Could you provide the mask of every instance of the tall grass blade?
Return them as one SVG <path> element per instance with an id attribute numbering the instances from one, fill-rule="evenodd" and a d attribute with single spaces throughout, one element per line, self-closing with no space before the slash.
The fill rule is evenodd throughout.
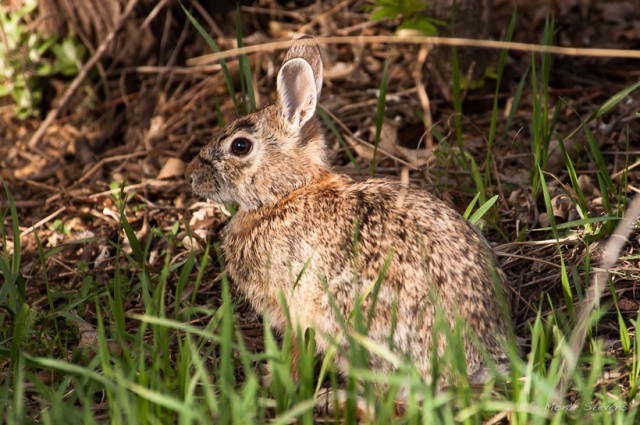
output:
<path id="1" fill-rule="evenodd" d="M 524 73 L 519 82 L 515 92 L 513 98 L 509 112 L 502 135 L 502 139 L 506 138 L 507 132 L 511 127 L 512 123 L 521 101 L 523 91 L 527 78 L 529 72 L 529 68 L 527 68 Z"/>
<path id="2" fill-rule="evenodd" d="M 598 172 L 598 178 L 602 195 L 603 207 L 604 205 L 606 212 L 610 215 L 614 215 L 609 200 L 609 196 L 615 196 L 616 192 L 616 188 L 611 179 L 607 164 L 601 151 L 598 142 L 589 128 L 585 124 L 583 127 L 589 147 L 591 155 L 596 165 Z"/>
<path id="3" fill-rule="evenodd" d="M 386 98 L 388 75 L 390 60 L 387 59 L 384 65 L 377 106 L 376 123 L 374 142 L 374 149 L 370 173 L 372 177 L 375 175 L 375 170 L 377 163 L 377 152 L 384 120 L 384 114 L 386 106 Z"/>
<path id="4" fill-rule="evenodd" d="M 489 187 L 490 181 L 490 173 L 492 149 L 495 138 L 498 119 L 498 104 L 500 89 L 508 52 L 508 49 L 502 49 L 499 56 L 496 77 L 496 85 L 489 132 L 487 154 L 485 161 L 485 178 L 484 185 Z M 508 42 L 512 41 L 517 15 L 516 12 L 516 8 L 514 8 L 511 19 L 504 38 L 504 41 Z"/>
<path id="5" fill-rule="evenodd" d="M 452 46 L 451 54 L 452 53 L 451 61 L 452 71 L 452 91 L 454 107 L 454 120 L 456 139 L 460 154 L 460 158 L 464 166 L 465 170 L 470 172 L 471 168 L 468 162 L 463 143 L 462 132 L 462 100 L 461 83 L 458 54 L 456 46 Z M 453 2 L 451 21 L 451 27 L 452 31 L 451 36 L 455 36 L 452 29 L 455 29 L 456 15 L 456 11 L 455 0 Z M 484 202 L 484 199 L 480 200 Z"/>
<path id="6" fill-rule="evenodd" d="M 564 256 L 559 249 L 560 264 L 561 268 L 561 280 L 564 300 L 567 307 L 568 316 L 572 323 L 574 323 L 576 318 L 575 313 L 574 303 L 573 296 L 568 275 L 567 271 L 567 267 L 564 260 Z"/>
<path id="7" fill-rule="evenodd" d="M 614 95 L 610 98 L 604 103 L 595 111 L 591 114 L 583 124 L 584 125 L 592 121 L 601 117 L 607 113 L 628 96 L 634 91 L 640 88 L 640 81 L 639 81 L 620 91 Z M 571 137 L 571 136 L 580 129 L 575 129 L 567 138 Z"/>
<path id="8" fill-rule="evenodd" d="M 214 53 L 218 53 L 221 51 L 218 45 L 208 33 L 193 16 L 180 0 L 181 7 L 189 20 L 206 42 Z M 236 114 L 239 115 L 240 110 L 236 99 L 233 81 L 225 62 L 222 58 L 219 62 L 223 73 L 228 92 L 232 100 Z"/>
<path id="9" fill-rule="evenodd" d="M 21 252 L 20 235 L 19 222 L 15 202 L 6 182 L 2 180 L 9 206 L 12 224 L 13 240 L 13 258 L 11 264 L 11 272 L 14 274 L 19 274 L 20 270 L 20 256 Z M 5 242 L 4 248 L 6 253 L 6 244 Z M 1 222 L 0 225 L 4 226 Z"/>
<path id="10" fill-rule="evenodd" d="M 601 216 L 599 217 L 590 217 L 582 219 L 569 221 L 564 223 L 556 224 L 554 229 L 559 230 L 570 229 L 579 227 L 584 226 L 589 226 L 590 224 L 604 222 L 602 223 L 607 223 L 611 222 L 614 223 L 619 221 L 621 217 L 605 216 Z M 553 230 L 553 227 L 544 227 L 540 228 L 533 229 L 533 231 L 546 231 Z"/>
<path id="11" fill-rule="evenodd" d="M 204 395 L 203 401 L 212 417 L 217 417 L 219 413 L 218 408 L 218 402 L 215 387 L 211 382 L 210 377 L 210 371 L 208 371 L 205 365 L 197 347 L 191 340 L 190 335 L 187 335 L 186 340 L 186 344 L 187 348 L 190 352 L 191 363 L 195 370 L 192 383 L 190 387 L 192 393 L 196 384 L 203 391 Z"/>
<path id="12" fill-rule="evenodd" d="M 256 110 L 256 103 L 252 77 L 248 60 L 246 54 L 239 55 L 239 65 L 241 73 L 242 101 L 243 109 L 245 113 L 251 112 Z M 238 48 L 243 48 L 242 23 L 240 13 L 240 4 L 237 2 L 236 9 L 236 27 Z M 248 95 L 249 102 L 247 106 L 246 99 Z"/>
<path id="13" fill-rule="evenodd" d="M 470 222 L 475 225 L 493 206 L 499 198 L 499 195 L 495 195 L 478 208 L 478 209 L 469 219 Z"/>
<path id="14" fill-rule="evenodd" d="M 572 160 L 565 146 L 563 138 L 558 134 L 556 135 L 561 152 L 565 160 L 565 163 L 572 187 L 578 197 L 578 200 L 580 208 L 578 208 L 579 212 L 586 213 L 587 209 L 587 202 L 578 182 L 578 177 Z"/>
<path id="15" fill-rule="evenodd" d="M 603 116 L 616 106 L 630 94 L 634 91 L 640 88 L 640 81 L 639 81 L 627 87 L 617 93 L 611 97 L 604 103 L 585 120 L 583 121 L 581 125 L 574 129 L 569 135 L 565 137 L 565 141 L 566 140 L 572 137 L 584 126 L 594 120 L 599 118 Z M 636 115 L 640 116 L 640 113 L 636 113 Z"/>
<path id="16" fill-rule="evenodd" d="M 558 240 L 559 236 L 551 202 L 551 199 L 546 182 L 542 169 L 539 166 L 538 169 L 539 179 L 543 194 L 543 196 L 549 221 L 551 226 L 551 230 L 555 239 Z"/>
<path id="17" fill-rule="evenodd" d="M 178 316 L 182 299 L 182 294 L 186 285 L 189 281 L 190 276 L 192 271 L 195 264 L 195 256 L 193 252 L 194 251 L 190 251 L 186 261 L 183 265 L 176 285 L 175 306 L 174 314 Z"/>
<path id="18" fill-rule="evenodd" d="M 464 219 L 468 219 L 476 204 L 477 203 L 480 196 L 480 192 L 477 192 L 473 199 L 472 200 L 468 205 L 466 209 L 463 214 Z"/>

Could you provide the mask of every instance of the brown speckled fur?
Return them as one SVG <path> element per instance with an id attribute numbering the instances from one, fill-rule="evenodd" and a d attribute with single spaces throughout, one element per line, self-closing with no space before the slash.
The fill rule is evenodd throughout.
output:
<path id="1" fill-rule="evenodd" d="M 388 255 L 392 255 L 386 277 L 381 285 L 369 334 L 370 338 L 386 346 L 391 334 L 393 349 L 411 359 L 426 379 L 431 379 L 432 330 L 436 308 L 441 308 L 451 326 L 459 316 L 495 362 L 502 364 L 506 361 L 505 326 L 493 281 L 499 275 L 500 290 L 506 289 L 502 272 L 493 273 L 496 259 L 482 235 L 458 214 L 428 192 L 385 179 L 356 182 L 346 176 L 332 173 L 327 165 L 324 140 L 314 117 L 297 128 L 288 123 L 282 102 L 284 88 L 279 87 L 277 102 L 225 126 L 188 166 L 186 173 L 195 193 L 218 202 L 234 202 L 241 208 L 225 227 L 223 250 L 229 276 L 258 312 L 266 312 L 272 326 L 282 332 L 287 322 L 278 298 L 280 290 L 284 294 L 292 320 L 303 328 L 316 328 L 318 352 L 326 351 L 329 337 L 340 335 L 342 329 L 329 301 L 331 296 L 344 319 L 350 316 L 356 298 L 366 292 L 378 277 Z M 319 51 L 315 46 L 293 46 L 286 59 L 301 57 L 310 64 L 319 94 L 322 70 Z M 479 348 L 464 337 L 467 368 L 470 376 L 482 376 L 484 364 Z M 245 157 L 237 157 L 230 153 L 230 143 L 239 136 L 253 141 L 253 150 Z M 390 365 L 372 355 L 371 366 L 377 370 L 390 370 Z M 447 341 L 436 336 L 439 356 L 444 352 Z M 345 370 L 346 360 L 339 354 L 336 359 L 337 368 Z M 364 312 L 369 310 L 372 296 L 363 301 Z M 299 274 L 310 258 L 309 266 L 293 288 Z M 392 312 L 396 308 L 396 326 L 392 329 Z M 357 242 L 354 248 L 354 232 L 357 227 Z"/>

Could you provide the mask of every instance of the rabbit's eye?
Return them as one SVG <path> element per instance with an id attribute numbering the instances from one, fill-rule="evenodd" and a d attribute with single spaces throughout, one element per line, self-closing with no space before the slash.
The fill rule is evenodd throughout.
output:
<path id="1" fill-rule="evenodd" d="M 233 140 L 231 144 L 231 153 L 237 156 L 244 156 L 250 153 L 252 149 L 252 145 L 253 145 L 251 141 L 245 138 L 238 138 Z"/>

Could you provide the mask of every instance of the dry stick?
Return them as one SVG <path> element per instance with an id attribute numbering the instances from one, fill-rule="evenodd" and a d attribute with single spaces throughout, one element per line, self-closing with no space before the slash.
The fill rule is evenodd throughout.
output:
<path id="1" fill-rule="evenodd" d="M 160 0 L 154 7 L 147 15 L 142 23 L 132 38 L 135 39 L 139 39 L 143 32 L 146 28 L 156 17 L 159 13 L 167 4 L 168 0 Z M 129 50 L 129 45 L 118 52 L 113 61 L 107 72 L 108 73 L 113 70 L 113 69 L 123 56 L 127 54 Z"/>
<path id="2" fill-rule="evenodd" d="M 578 316 L 577 325 L 570 338 L 568 347 L 562 367 L 562 378 L 558 385 L 557 394 L 563 394 L 566 386 L 577 364 L 579 354 L 586 340 L 587 333 L 590 328 L 590 316 L 594 309 L 598 306 L 609 276 L 609 270 L 613 268 L 622 249 L 632 231 L 634 226 L 640 215 L 640 195 L 636 195 L 628 207 L 624 217 L 618 225 L 604 247 L 603 257 L 600 270 L 596 271 L 591 283 L 586 301 L 581 307 Z"/>
<path id="3" fill-rule="evenodd" d="M 118 155 L 101 159 L 101 160 L 97 163 L 74 183 L 71 187 L 72 188 L 86 181 L 96 172 L 103 166 L 108 163 L 114 162 L 118 162 L 126 160 L 135 157 L 145 156 L 149 153 L 145 151 L 143 152 L 136 152 L 128 154 Z"/>
<path id="4" fill-rule="evenodd" d="M 31 233 L 57 216 L 63 212 L 66 211 L 67 207 L 61 207 L 56 211 L 38 222 L 32 226 L 23 231 L 19 236 L 21 238 Z"/>
<path id="5" fill-rule="evenodd" d="M 640 161 L 638 161 L 633 164 L 611 175 L 611 179 L 613 180 L 616 179 L 622 175 L 626 172 L 628 172 L 633 169 L 639 166 L 640 166 Z"/>
<path id="6" fill-rule="evenodd" d="M 276 15 L 281 16 L 288 17 L 297 21 L 302 22 L 307 22 L 308 20 L 303 16 L 299 13 L 290 11 L 270 8 L 266 8 L 249 6 L 241 6 L 241 11 L 245 12 L 244 11 L 252 13 L 263 14 L 272 16 Z"/>
<path id="7" fill-rule="evenodd" d="M 314 39 L 296 40 L 296 44 L 308 45 L 321 44 L 370 44 L 377 43 L 400 44 L 422 44 L 448 46 L 456 46 L 473 47 L 489 49 L 504 49 L 537 53 L 546 53 L 571 56 L 625 58 L 640 59 L 640 50 L 609 49 L 593 48 L 576 48 L 490 40 L 480 40 L 476 39 L 420 36 L 351 36 L 349 37 L 319 37 Z M 249 54 L 257 52 L 273 51 L 290 47 L 292 40 L 284 40 L 232 49 L 216 53 L 205 55 L 187 60 L 189 66 L 215 63 L 222 59 L 226 59 L 243 54 Z"/>
<path id="8" fill-rule="evenodd" d="M 420 49 L 414 70 L 414 78 L 418 95 L 423 111 L 423 123 L 425 128 L 425 132 L 426 149 L 433 149 L 433 137 L 432 133 L 433 123 L 429 98 L 423 80 L 422 68 L 427 58 L 430 49 L 423 45 Z"/>
<path id="9" fill-rule="evenodd" d="M 328 10 L 316 16 L 307 23 L 299 28 L 297 32 L 301 33 L 305 32 L 319 22 L 330 17 L 332 15 L 336 13 L 343 8 L 347 7 L 353 0 L 343 0 L 343 1 L 332 7 Z"/>
<path id="10" fill-rule="evenodd" d="M 47 115 L 45 119 L 40 125 L 29 141 L 27 146 L 31 149 L 35 148 L 41 140 L 48 128 L 58 116 L 60 112 L 66 105 L 92 69 L 105 52 L 111 42 L 114 40 L 115 36 L 120 30 L 139 1 L 140 0 L 130 0 L 126 7 L 124 12 L 116 26 L 111 31 L 97 49 L 95 53 L 78 74 L 72 82 L 59 102 Z"/>
<path id="11" fill-rule="evenodd" d="M 140 189 L 154 189 L 152 188 L 160 189 L 170 187 L 176 187 L 186 185 L 186 181 L 181 180 L 175 181 L 164 180 L 150 179 L 137 184 L 129 185 L 123 188 L 123 193 L 127 194 Z M 95 193 L 88 195 L 88 200 L 93 200 L 99 198 L 116 194 L 120 192 L 121 188 L 117 188 Z"/>
<path id="12" fill-rule="evenodd" d="M 333 121 L 333 122 L 338 124 L 347 134 L 357 142 L 371 149 L 375 147 L 370 143 L 358 137 L 335 115 L 325 108 L 324 109 L 325 111 Z M 415 166 L 414 165 L 383 149 L 378 148 L 378 152 L 408 167 L 414 171 L 420 168 Z"/>

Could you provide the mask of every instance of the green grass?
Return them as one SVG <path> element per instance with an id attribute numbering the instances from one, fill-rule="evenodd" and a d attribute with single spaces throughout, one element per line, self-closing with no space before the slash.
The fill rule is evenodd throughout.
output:
<path id="1" fill-rule="evenodd" d="M 437 320 L 435 326 L 451 344 L 440 361 L 433 364 L 436 375 L 448 365 L 459 372 L 450 389 L 439 392 L 433 384 L 424 382 L 413 366 L 387 346 L 378 345 L 366 336 L 371 312 L 360 308 L 365 297 L 377 298 L 377 290 L 384 280 L 384 271 L 362 299 L 356 299 L 352 317 L 341 317 L 344 327 L 349 320 L 357 331 L 334 336 L 336 342 L 323 357 L 315 358 L 314 332 L 294 332 L 291 321 L 280 341 L 264 320 L 264 351 L 249 353 L 238 327 L 236 309 L 225 274 L 220 281 L 222 301 L 218 307 L 207 307 L 181 296 L 189 276 L 196 275 L 196 287 L 205 272 L 195 264 L 207 268 L 207 256 L 190 252 L 183 260 L 171 263 L 171 251 L 177 248 L 177 239 L 153 229 L 146 240 L 138 240 L 126 216 L 122 214 L 114 273 L 106 288 L 96 288 L 85 300 L 69 309 L 70 301 L 49 292 L 48 310 L 35 311 L 25 301 L 14 274 L 21 255 L 5 252 L 2 261 L 3 291 L 15 295 L 4 299 L 1 361 L 6 365 L 0 400 L 6 407 L 6 423 L 21 423 L 36 416 L 44 423 L 212 423 L 287 423 L 291 420 L 306 424 L 315 423 L 323 390 L 333 388 L 330 400 L 344 394 L 343 410 L 329 414 L 353 424 L 363 404 L 374 413 L 372 423 L 453 423 L 478 424 L 504 413 L 512 424 L 600 422 L 606 418 L 614 423 L 635 424 L 637 413 L 628 408 L 637 395 L 634 390 L 624 398 L 618 385 L 612 389 L 595 384 L 612 360 L 606 357 L 601 341 L 591 338 L 591 349 L 581 354 L 580 367 L 573 371 L 564 390 L 578 395 L 578 402 L 567 402 L 565 393 L 555 393 L 561 378 L 561 364 L 567 355 L 566 344 L 574 315 L 565 316 L 552 305 L 550 315 L 539 314 L 530 329 L 530 349 L 519 356 L 512 340 L 511 376 L 506 380 L 498 375 L 482 389 L 472 389 L 465 379 L 460 329 L 450 330 Z M 80 315 L 87 302 L 95 304 L 97 324 L 88 326 L 97 343 L 72 349 L 71 360 L 57 355 L 59 347 L 73 347 L 73 329 L 85 323 Z M 627 356 L 632 357 L 629 381 L 638 382 L 638 343 L 622 320 L 619 327 Z M 168 243 L 162 266 L 153 272 L 148 264 L 151 242 L 160 238 Z M 384 374 L 367 369 L 367 359 L 374 354 L 398 366 L 395 373 Z M 48 336 L 38 330 L 39 321 L 65 319 L 56 335 L 58 345 L 48 343 Z M 348 375 L 341 379 L 332 365 L 335 353 L 347 356 L 350 366 Z M 11 223 L 4 231 L 19 240 L 14 201 L 6 190 Z M 402 416 L 395 416 L 395 398 L 403 385 L 410 389 Z M 141 313 L 130 314 L 123 310 L 124 298 L 138 297 L 142 299 Z M 301 352 L 296 366 L 291 364 L 290 351 L 295 343 Z M 495 201 L 495 197 L 476 210 L 475 219 L 479 219 Z M 127 212 L 126 197 L 121 192 L 118 197 L 122 213 Z M 540 172 L 541 189 L 548 204 L 544 174 Z M 268 385 L 259 365 L 265 365 L 271 375 Z M 48 251 L 41 249 L 40 258 L 44 272 Z M 292 367 L 299 369 L 299 382 L 292 381 Z M 571 273 L 562 262 L 563 284 Z M 565 301 L 572 302 L 572 289 L 567 285 L 564 289 L 571 294 Z M 605 406 L 615 411 L 595 411 L 597 406 Z M 172 309 L 167 308 L 168 297 L 176 303 Z M 346 337 L 348 350 L 337 341 Z M 50 382 L 42 383 L 41 376 L 50 377 Z M 597 311 L 593 320 L 604 313 L 604 309 Z M 562 231 L 552 222 L 553 232 Z"/>
<path id="2" fill-rule="evenodd" d="M 373 309 L 361 308 L 368 296 L 374 305 L 386 268 L 361 298 L 354 300 L 353 315 L 339 318 L 344 332 L 327 337 L 333 342 L 324 355 L 315 355 L 315 331 L 302 332 L 289 320 L 284 335 L 276 335 L 263 318 L 263 349 L 251 351 L 242 333 L 242 310 L 224 273 L 218 241 L 199 251 L 185 252 L 179 236 L 192 234 L 186 223 L 176 223 L 168 233 L 154 227 L 141 241 L 126 217 L 131 212 L 123 189 L 112 198 L 121 215 L 117 241 L 112 245 L 114 268 L 106 280 L 94 271 L 84 270 L 82 286 L 71 296 L 50 284 L 47 266 L 62 249 L 76 249 L 97 241 L 92 238 L 56 248 L 44 248 L 37 238 L 37 273 L 44 276 L 46 308 L 34 308 L 26 292 L 33 280 L 23 274 L 19 219 L 15 203 L 7 185 L 0 209 L 0 227 L 3 247 L 0 259 L 0 398 L 5 423 L 177 423 L 181 424 L 312 423 L 320 419 L 354 423 L 363 405 L 372 412 L 371 423 L 426 424 L 479 424 L 502 418 L 502 423 L 523 424 L 637 423 L 638 386 L 640 382 L 640 344 L 635 336 L 639 318 L 626 322 L 616 299 L 599 307 L 590 317 L 589 337 L 582 353 L 572 353 L 567 344 L 576 326 L 574 304 L 584 299 L 592 265 L 588 243 L 609 233 L 620 217 L 626 201 L 626 185 L 615 186 L 600 148 L 586 124 L 609 111 L 640 85 L 632 85 L 612 97 L 565 137 L 555 131 L 560 104 L 552 105 L 548 92 L 552 61 L 548 54 L 533 58 L 530 76 L 533 103 L 531 114 L 531 150 L 535 159 L 531 180 L 532 194 L 542 200 L 551 225 L 538 231 L 551 232 L 555 241 L 562 303 L 547 295 L 535 307 L 538 313 L 522 337 L 528 342 L 520 353 L 510 337 L 511 376 L 496 376 L 481 388 L 471 388 L 465 375 L 461 327 L 448 329 L 440 312 L 435 327 L 450 343 L 443 357 L 432 365 L 436 376 L 449 366 L 456 377 L 444 391 L 421 379 L 415 367 L 388 345 L 377 344 L 367 335 Z M 480 169 L 462 143 L 462 104 L 457 57 L 453 50 L 455 129 L 461 166 L 469 172 L 477 193 L 463 215 L 476 224 L 501 202 L 490 174 L 493 143 L 503 139 L 512 123 L 528 77 L 522 75 L 501 138 L 498 134 L 498 95 L 507 52 L 501 52 L 485 162 Z M 549 188 L 550 177 L 545 171 L 550 140 L 558 140 L 568 181 L 565 191 L 579 212 L 580 219 L 560 224 L 554 219 Z M 586 155 L 595 168 L 606 215 L 594 217 L 578 183 L 578 169 L 563 143 L 583 131 L 587 141 Z M 609 311 L 615 311 L 622 351 L 627 360 L 622 366 L 626 377 L 601 383 L 605 371 L 618 366 L 619 359 L 609 357 L 597 332 L 598 321 Z M 221 68 L 237 112 L 256 109 L 248 61 L 241 57 L 240 104 L 224 61 Z M 561 237 L 581 229 L 586 257 L 577 265 L 570 261 Z M 375 147 L 379 142 L 385 107 L 389 62 L 385 63 L 376 118 Z M 394 373 L 380 373 L 367 367 L 371 355 L 380 356 L 397 367 Z M 340 141 L 354 165 L 358 162 L 325 112 L 319 114 Z M 198 294 L 205 285 L 220 295 L 220 302 L 206 303 Z M 343 377 L 334 368 L 334 358 L 339 355 L 348 359 L 349 372 Z M 327 399 L 343 406 L 340 411 L 322 412 L 325 390 L 332 390 Z M 187 15 L 215 52 L 219 47 L 186 10 Z M 563 362 L 577 354 L 580 366 L 563 375 Z M 409 390 L 400 415 L 396 414 L 396 397 L 403 387 Z M 543 42 L 551 44 L 554 20 L 548 19 Z M 164 246 L 154 266 L 150 260 L 151 246 Z M 124 308 L 132 298 L 141 302 L 133 312 Z M 515 13 L 505 39 L 510 40 L 515 22 Z M 291 350 L 299 351 L 297 364 L 292 364 Z M 374 173 L 377 162 L 375 150 L 370 172 Z M 299 381 L 292 380 L 293 369 L 298 370 Z M 348 322 L 356 332 L 346 332 Z"/>
<path id="3" fill-rule="evenodd" d="M 386 99 L 388 74 L 390 63 L 389 58 L 385 62 L 381 82 L 380 91 L 378 97 L 375 134 L 374 139 L 374 146 L 373 157 L 370 170 L 371 176 L 372 178 L 375 174 L 375 170 L 377 163 L 377 159 L 378 147 L 380 140 L 384 118 L 384 112 L 386 108 Z"/>

